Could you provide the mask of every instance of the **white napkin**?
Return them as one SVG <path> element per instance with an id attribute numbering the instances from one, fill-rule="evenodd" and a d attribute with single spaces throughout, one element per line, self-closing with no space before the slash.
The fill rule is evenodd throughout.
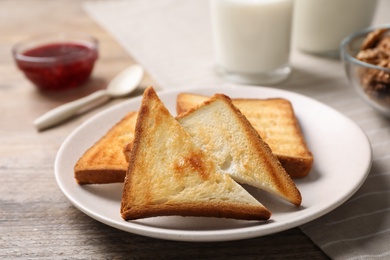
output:
<path id="1" fill-rule="evenodd" d="M 351 118 L 365 131 L 371 142 L 374 156 L 372 169 L 367 180 L 353 197 L 334 211 L 318 219 L 300 227 L 328 256 L 337 259 L 355 259 L 390 258 L 390 121 L 380 116 L 362 101 L 348 84 L 342 65 L 338 60 L 329 60 L 302 54 L 294 50 L 291 56 L 294 73 L 287 81 L 277 87 L 300 93 L 316 99 L 336 109 Z M 214 73 L 213 53 L 211 39 L 208 0 L 129 0 L 127 1 L 109 1 L 87 2 L 84 8 L 94 19 L 117 39 L 124 49 L 142 65 L 158 83 L 158 87 L 162 89 L 199 86 L 207 86 L 226 82 Z M 390 12 L 390 1 L 381 0 L 379 4 L 378 12 L 375 23 L 383 23 Z"/>
<path id="2" fill-rule="evenodd" d="M 204 15 L 208 8 L 208 2 L 203 0 L 195 1 L 160 0 L 156 1 L 146 0 L 88 2 L 85 6 L 89 14 L 108 31 L 112 33 L 125 50 L 136 60 L 141 63 L 159 84 L 161 88 L 172 88 L 185 87 L 208 83 L 221 83 L 220 79 L 216 76 L 213 70 L 214 63 L 212 57 L 210 23 L 208 15 Z"/>

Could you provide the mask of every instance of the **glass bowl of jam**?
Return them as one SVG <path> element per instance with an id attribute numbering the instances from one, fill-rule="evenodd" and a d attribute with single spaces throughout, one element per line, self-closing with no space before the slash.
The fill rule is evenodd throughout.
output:
<path id="1" fill-rule="evenodd" d="M 24 74 L 39 90 L 46 91 L 57 91 L 79 87 L 88 80 L 98 57 L 98 40 L 91 35 L 80 33 L 57 33 L 55 34 L 48 34 L 31 37 L 18 43 L 13 47 L 12 52 L 13 56 L 18 67 Z"/>

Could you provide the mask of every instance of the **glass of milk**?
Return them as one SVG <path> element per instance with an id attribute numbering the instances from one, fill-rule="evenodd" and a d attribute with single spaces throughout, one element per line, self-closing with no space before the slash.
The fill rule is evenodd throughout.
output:
<path id="1" fill-rule="evenodd" d="M 293 36 L 295 46 L 300 50 L 305 52 L 324 56 L 335 57 L 339 57 L 339 46 L 341 42 L 347 35 L 370 26 L 376 9 L 377 0 L 296 0 L 294 7 Z"/>
<path id="2" fill-rule="evenodd" d="M 225 78 L 232 81 L 245 84 L 264 85 L 280 83 L 288 77 L 291 71 L 289 64 L 290 46 L 291 38 L 293 6 L 293 0 L 211 0 L 210 4 L 211 12 L 211 22 L 215 56 L 217 67 L 217 71 Z"/>

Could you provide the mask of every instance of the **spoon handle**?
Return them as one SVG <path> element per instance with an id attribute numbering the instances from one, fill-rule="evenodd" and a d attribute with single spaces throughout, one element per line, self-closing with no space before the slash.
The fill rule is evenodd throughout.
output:
<path id="1" fill-rule="evenodd" d="M 78 112 L 82 108 L 86 106 L 94 101 L 99 99 L 105 96 L 109 96 L 106 90 L 100 90 L 82 98 L 60 106 L 54 109 L 49 111 L 38 118 L 33 122 L 34 126 L 39 130 L 42 130 L 46 128 L 50 127 L 63 121 L 69 118 Z"/>

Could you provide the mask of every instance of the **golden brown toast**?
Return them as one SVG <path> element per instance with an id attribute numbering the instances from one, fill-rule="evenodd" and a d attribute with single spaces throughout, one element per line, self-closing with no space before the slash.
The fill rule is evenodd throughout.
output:
<path id="1" fill-rule="evenodd" d="M 258 133 L 243 114 L 233 105 L 232 101 L 228 96 L 221 94 L 217 94 L 197 107 L 192 109 L 178 116 L 177 119 L 181 125 L 192 137 L 197 145 L 215 160 L 220 168 L 238 182 L 243 184 L 247 184 L 266 191 L 278 196 L 298 206 L 301 204 L 301 195 L 291 178 L 284 169 L 267 144 L 263 141 Z"/>
<path id="2" fill-rule="evenodd" d="M 123 148 L 134 139 L 134 130 L 137 117 L 137 112 L 130 112 L 115 125 L 99 140 L 82 155 L 74 167 L 74 174 L 76 181 L 80 184 L 99 184 L 108 183 L 123 182 L 127 171 L 128 164 L 123 153 Z"/>
<path id="3" fill-rule="evenodd" d="M 240 109 L 268 144 L 291 177 L 303 177 L 310 171 L 313 162 L 313 158 L 305 143 L 293 111 L 288 101 L 283 99 L 268 99 L 262 100 L 240 99 L 233 99 L 233 103 Z M 135 124 L 137 116 L 137 112 L 130 112 L 119 122 L 108 131 L 109 132 L 84 153 L 74 167 L 75 177 L 79 184 L 97 184 L 123 182 L 128 165 L 128 163 L 122 153 L 123 148 L 129 142 L 126 152 L 130 149 L 134 135 Z M 207 97 L 199 95 L 182 93 L 178 95 L 177 104 L 178 113 L 186 111 L 208 99 Z M 275 132 L 275 130 L 270 122 L 281 125 L 282 132 Z M 293 118 L 289 124 L 284 120 L 283 111 Z M 284 136 L 285 148 L 278 146 L 278 142 L 281 142 L 280 136 Z M 269 127 L 262 127 L 267 124 Z M 290 145 L 293 141 L 295 145 Z M 270 116 L 262 117 L 267 114 Z M 258 109 L 262 106 L 262 110 Z"/>
<path id="4" fill-rule="evenodd" d="M 274 98 L 272 99 L 233 99 L 233 103 L 245 116 L 258 132 L 262 138 L 270 147 L 275 156 L 277 157 L 290 176 L 294 178 L 303 177 L 310 173 L 313 163 L 313 157 L 305 141 L 292 106 L 288 100 L 280 98 Z M 201 95 L 186 93 L 180 93 L 177 98 L 177 112 L 179 115 L 200 104 L 209 98 Z"/>
<path id="5" fill-rule="evenodd" d="M 126 220 L 158 216 L 178 215 L 188 216 L 221 217 L 254 220 L 267 220 L 270 216 L 270 212 L 226 174 L 220 171 L 214 161 L 196 145 L 191 137 L 169 112 L 151 86 L 150 87 L 145 90 L 135 129 L 135 135 L 132 147 L 128 171 L 126 175 L 122 198 L 121 211 L 122 217 Z"/>

